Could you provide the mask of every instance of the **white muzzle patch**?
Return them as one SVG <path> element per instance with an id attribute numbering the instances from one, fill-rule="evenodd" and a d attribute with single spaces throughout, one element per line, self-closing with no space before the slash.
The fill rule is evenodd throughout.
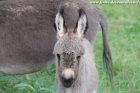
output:
<path id="1" fill-rule="evenodd" d="M 74 71 L 71 69 L 66 69 L 62 72 L 62 76 L 66 79 L 74 78 Z"/>

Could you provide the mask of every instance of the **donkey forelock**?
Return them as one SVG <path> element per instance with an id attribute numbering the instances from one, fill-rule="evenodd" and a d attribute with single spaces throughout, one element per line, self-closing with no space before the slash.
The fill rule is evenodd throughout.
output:
<path id="1" fill-rule="evenodd" d="M 80 40 L 80 38 L 75 37 L 77 36 L 68 36 L 68 34 L 66 35 L 62 38 L 59 39 L 56 43 L 54 49 L 54 54 L 62 54 L 63 52 L 67 53 L 71 53 L 72 52 L 76 53 L 76 55 L 82 55 L 84 52 L 84 50 L 82 46 L 82 40 Z"/>

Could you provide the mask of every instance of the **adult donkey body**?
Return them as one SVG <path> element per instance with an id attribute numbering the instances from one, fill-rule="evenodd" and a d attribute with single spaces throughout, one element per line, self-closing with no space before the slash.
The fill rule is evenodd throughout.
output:
<path id="1" fill-rule="evenodd" d="M 103 32 L 103 56 L 105 65 L 109 71 L 110 69 L 111 71 L 111 57 L 107 40 L 107 23 L 103 15 L 98 8 L 94 5 L 90 4 L 90 2 L 86 0 L 32 0 L 0 0 L 0 72 L 11 74 L 21 74 L 34 72 L 47 67 L 49 61 L 54 57 L 52 53 L 53 51 L 54 45 L 56 42 L 56 33 L 54 30 L 53 24 L 55 20 L 55 16 L 57 12 L 59 5 L 64 6 L 65 10 L 65 18 L 66 26 L 68 26 L 72 29 L 76 24 L 79 16 L 78 12 L 79 8 L 84 8 L 84 11 L 85 9 L 88 20 L 88 27 L 87 32 L 85 36 L 90 43 L 94 41 L 96 37 L 97 31 L 101 25 Z M 111 74 L 110 70 L 109 73 Z"/>

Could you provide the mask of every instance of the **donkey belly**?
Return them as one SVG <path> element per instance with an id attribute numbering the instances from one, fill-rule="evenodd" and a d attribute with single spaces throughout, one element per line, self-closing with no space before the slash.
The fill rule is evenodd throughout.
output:
<path id="1" fill-rule="evenodd" d="M 22 30 L 22 28 L 21 26 L 16 28 L 17 27 L 12 24 L 11 24 L 6 28 L 5 26 L 4 28 L 0 26 L 0 71 L 6 73 L 14 74 L 18 74 L 27 73 L 39 70 L 47 66 L 49 60 L 50 61 L 54 57 L 52 53 L 54 45 L 56 41 L 53 35 L 54 34 L 55 36 L 55 34 L 50 32 L 50 34 L 48 34 L 49 32 L 48 28 L 43 28 L 47 30 L 35 30 L 35 29 L 36 27 L 33 28 L 34 30 L 31 30 L 25 27 L 26 30 Z M 16 27 L 10 30 L 9 27 L 13 27 L 11 26 Z M 52 29 L 51 31 L 53 32 Z M 20 29 L 21 27 L 21 31 Z"/>
<path id="2" fill-rule="evenodd" d="M 18 36 L 20 34 L 17 34 L 16 33 L 15 37 L 11 37 L 11 33 L 5 33 L 5 34 L 4 38 L 2 35 L 2 31 L 0 29 L 0 72 L 8 73 L 13 74 L 20 74 L 32 72 L 37 71 L 47 66 L 48 65 L 48 61 L 52 60 L 54 56 L 53 57 L 53 53 L 52 55 L 53 48 L 55 41 L 51 40 L 51 38 L 45 38 L 40 36 L 40 40 L 38 39 L 32 39 L 34 38 L 30 35 L 26 36 L 26 39 L 28 40 L 24 40 L 24 38 L 20 37 L 20 38 L 18 37 L 15 39 L 16 35 Z M 43 41 L 42 39 L 46 40 L 47 41 Z M 51 42 L 49 41 L 50 39 L 51 41 Z M 39 38 L 39 35 L 37 35 L 38 36 Z"/>
<path id="3" fill-rule="evenodd" d="M 52 42 L 46 41 L 46 43 L 43 43 L 41 40 L 39 45 L 36 41 L 30 41 L 35 43 L 31 44 L 33 43 L 30 43 L 26 45 L 26 42 L 25 44 L 21 44 L 22 42 L 22 40 L 18 42 L 17 43 L 15 39 L 14 42 L 12 39 L 4 38 L 6 39 L 1 39 L 1 34 L 0 36 L 0 72 L 8 73 L 13 74 L 18 74 L 27 73 L 39 70 L 42 68 L 46 67 L 48 65 L 48 61 L 52 60 L 54 56 L 53 57 L 52 50 L 53 52 L 53 47 L 54 43 Z M 45 47 L 40 47 L 43 46 Z"/>
<path id="4" fill-rule="evenodd" d="M 8 49 L 9 52 L 5 52 L 5 51 L 0 49 L 0 72 L 10 74 L 22 74 L 34 72 L 42 69 L 47 67 L 49 61 L 53 59 L 53 54 L 52 56 L 51 52 L 47 52 L 46 50 L 46 53 L 38 53 L 40 52 L 35 53 L 31 51 L 29 52 L 31 53 L 24 51 L 26 52 L 22 51 L 23 53 L 20 54 L 15 52 L 14 50 L 17 50 L 13 48 L 13 51 L 12 49 L 10 50 Z"/>
<path id="5" fill-rule="evenodd" d="M 24 74 L 33 72 L 38 71 L 48 66 L 47 65 L 48 62 L 43 62 L 45 63 L 41 62 L 39 63 L 34 63 L 30 61 L 29 60 L 27 64 L 22 64 L 24 63 L 20 61 L 16 61 L 10 60 L 11 61 L 7 60 L 9 61 L 4 61 L 4 63 L 0 62 L 1 66 L 0 64 L 0 71 L 1 73 L 10 74 Z"/>

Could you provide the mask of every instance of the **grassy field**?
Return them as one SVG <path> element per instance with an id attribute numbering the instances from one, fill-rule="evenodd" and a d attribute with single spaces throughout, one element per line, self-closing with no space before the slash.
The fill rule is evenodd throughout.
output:
<path id="1" fill-rule="evenodd" d="M 109 80 L 106 80 L 106 75 L 103 67 L 102 60 L 102 41 L 101 32 L 100 30 L 96 41 L 94 47 L 94 52 L 98 70 L 99 74 L 100 80 L 99 90 L 98 93 L 140 93 L 140 4 L 100 4 L 99 6 L 103 11 L 107 17 L 108 20 L 110 33 L 109 34 L 109 41 L 112 54 L 114 67 L 116 72 L 116 74 L 114 78 L 114 88 L 112 89 L 109 84 Z M 36 73 L 25 75 L 12 76 L 0 74 L 0 93 L 55 93 L 55 83 L 54 79 L 55 75 L 55 67 L 54 65 L 50 65 L 48 69 L 49 70 L 41 71 Z"/>

